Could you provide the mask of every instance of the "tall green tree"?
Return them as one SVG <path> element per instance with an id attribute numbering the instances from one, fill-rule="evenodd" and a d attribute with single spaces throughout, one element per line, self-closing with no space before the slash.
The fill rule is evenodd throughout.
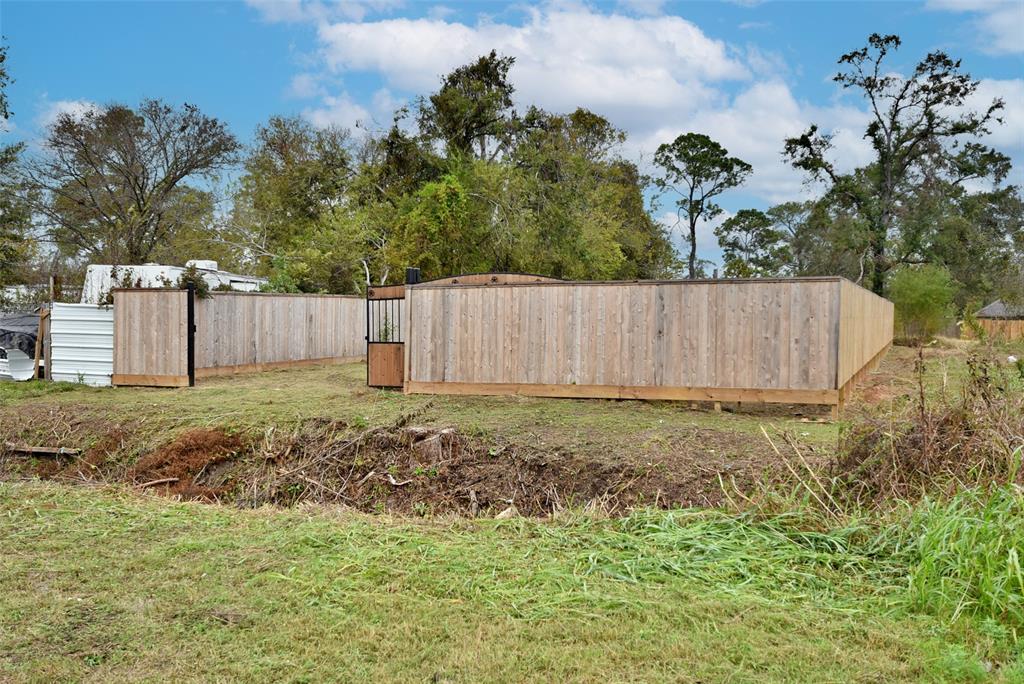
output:
<path id="1" fill-rule="evenodd" d="M 264 255 L 261 265 L 279 287 L 341 291 L 387 282 L 407 266 L 419 266 L 427 279 L 470 271 L 525 271 L 566 278 L 653 278 L 671 275 L 679 265 L 665 229 L 652 219 L 644 197 L 650 181 L 617 153 L 626 136 L 603 117 L 582 108 L 564 115 L 529 106 L 522 117 L 512 109 L 511 59 L 492 52 L 444 76 L 437 91 L 420 99 L 413 118 L 401 108 L 388 129 L 342 145 L 347 155 L 323 156 L 312 143 L 322 133 L 297 120 L 265 126 L 246 162 L 232 224 L 255 230 L 250 253 Z M 282 160 L 279 150 L 310 150 Z"/>
<path id="2" fill-rule="evenodd" d="M 0 145 L 0 285 L 4 285 L 16 279 L 18 268 L 27 261 L 33 247 L 33 243 L 30 238 L 31 214 L 25 194 L 16 172 L 20 156 L 24 148 L 23 144 Z M 6 88 L 11 80 L 8 73 L 6 64 L 8 47 L 0 45 L 0 127 L 13 116 L 9 109 Z"/>
<path id="3" fill-rule="evenodd" d="M 998 98 L 979 113 L 965 108 L 965 103 L 977 90 L 979 82 L 961 69 L 961 63 L 941 51 L 932 52 L 919 62 L 908 77 L 892 72 L 887 58 L 902 45 L 899 36 L 871 34 L 865 47 L 840 56 L 840 70 L 832 79 L 843 88 L 859 92 L 867 101 L 871 118 L 864 135 L 874 149 L 875 161 L 857 177 L 841 172 L 831 154 L 831 137 L 812 125 L 803 135 L 785 140 L 785 155 L 793 166 L 830 183 L 832 192 L 855 210 L 868 227 L 870 258 L 867 276 L 872 290 L 884 294 L 887 274 L 897 262 L 890 249 L 906 187 L 929 169 L 939 169 L 956 183 L 971 177 L 997 177 L 1005 167 L 1005 157 L 976 143 L 968 147 L 958 146 L 957 142 L 986 134 L 1004 105 Z"/>
<path id="4" fill-rule="evenodd" d="M 947 268 L 957 287 L 955 302 L 961 308 L 972 301 L 986 301 L 1011 295 L 1005 284 L 1012 282 L 1018 269 L 1018 258 L 1022 253 L 1018 246 L 1024 238 L 1024 207 L 1017 187 L 1011 186 L 969 193 L 961 187 L 940 179 L 922 184 L 913 189 L 900 217 L 901 231 L 892 248 L 904 264 L 936 264 Z"/>
<path id="5" fill-rule="evenodd" d="M 515 61 L 514 57 L 500 56 L 493 49 L 489 54 L 481 57 L 474 62 L 457 68 L 443 78 L 441 88 L 435 93 L 420 100 L 418 120 L 421 134 L 443 142 L 450 153 L 475 156 L 480 159 L 493 160 L 503 149 L 511 130 L 514 114 L 512 110 L 514 88 L 508 77 L 509 71 Z"/>
<path id="6" fill-rule="evenodd" d="M 316 128 L 302 118 L 273 116 L 256 130 L 255 141 L 243 160 L 243 173 L 234 200 L 232 222 L 221 238 L 240 249 L 263 272 L 295 258 L 295 252 L 308 250 L 310 242 L 319 242 L 336 222 L 335 212 L 345 205 L 346 193 L 355 172 L 352 144 L 348 131 L 339 127 Z M 358 268 L 357 255 L 349 255 L 348 271 Z"/>
<path id="7" fill-rule="evenodd" d="M 195 202 L 196 185 L 213 180 L 217 173 L 233 165 L 240 145 L 222 121 L 204 114 L 192 104 L 176 108 L 157 100 L 144 100 L 136 109 L 116 104 L 77 115 L 62 113 L 48 129 L 41 152 L 25 163 L 23 177 L 37 199 L 31 207 L 52 240 L 66 253 L 96 261 L 119 264 L 144 263 L 178 231 L 208 218 L 203 212 L 204 204 Z"/>
<path id="8" fill-rule="evenodd" d="M 664 228 L 652 220 L 642 197 L 647 183 L 634 164 L 619 157 L 616 152 L 626 136 L 605 118 L 582 108 L 566 115 L 552 114 L 532 107 L 523 118 L 523 128 L 511 156 L 516 179 L 508 197 L 518 199 L 517 214 L 528 221 L 523 228 L 518 270 L 537 271 L 565 278 L 655 278 L 669 276 L 676 269 L 676 258 Z"/>
<path id="9" fill-rule="evenodd" d="M 934 263 L 918 266 L 902 266 L 894 275 L 890 290 L 890 297 L 894 303 L 896 327 L 902 337 L 919 341 L 929 340 L 953 320 L 955 313 L 953 302 L 955 284 L 948 270 Z"/>
<path id="10" fill-rule="evenodd" d="M 808 219 L 813 206 L 813 202 L 807 201 L 790 201 L 770 207 L 766 213 L 772 223 L 773 228 L 780 233 L 787 247 L 787 260 L 783 267 L 783 271 L 788 275 L 798 276 L 804 275 L 808 267 L 809 254 L 813 248 L 813 237 L 808 229 Z"/>
<path id="11" fill-rule="evenodd" d="M 723 251 L 724 261 L 724 272 L 727 277 L 763 277 L 778 276 L 791 257 L 784 233 L 776 228 L 774 218 L 761 210 L 742 209 L 715 229 L 715 234 Z"/>
<path id="12" fill-rule="evenodd" d="M 698 223 L 716 218 L 723 209 L 712 200 L 727 190 L 740 186 L 752 172 L 752 167 L 744 161 L 729 154 L 723 146 L 704 134 L 689 133 L 678 136 L 673 142 L 660 145 L 653 160 L 662 170 L 662 175 L 655 180 L 662 192 L 669 193 L 676 197 L 675 205 L 678 225 L 685 219 L 688 230 L 689 253 L 687 262 L 689 279 L 696 278 L 698 274 L 697 243 L 696 235 Z"/>

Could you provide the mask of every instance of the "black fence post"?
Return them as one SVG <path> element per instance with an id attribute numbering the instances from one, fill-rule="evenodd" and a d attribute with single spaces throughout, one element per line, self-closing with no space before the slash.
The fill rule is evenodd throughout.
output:
<path id="1" fill-rule="evenodd" d="M 190 388 L 195 385 L 195 335 L 196 331 L 195 318 L 195 300 L 196 292 L 194 283 L 188 282 L 186 286 L 187 299 L 186 304 L 187 354 L 187 362 L 188 384 Z"/>

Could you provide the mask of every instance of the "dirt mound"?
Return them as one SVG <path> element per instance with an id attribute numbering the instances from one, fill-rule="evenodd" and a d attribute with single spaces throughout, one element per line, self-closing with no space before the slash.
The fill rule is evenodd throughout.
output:
<path id="1" fill-rule="evenodd" d="M 562 508 L 595 505 L 613 514 L 634 506 L 713 505 L 721 499 L 720 471 L 712 467 L 701 469 L 666 467 L 665 463 L 620 461 L 614 464 L 590 455 L 528 448 L 510 443 L 490 443 L 460 434 L 456 429 L 409 426 L 368 430 L 353 437 L 343 424 L 323 421 L 309 424 L 284 440 L 265 445 L 256 458 L 261 464 L 239 488 L 238 504 L 252 506 L 267 504 L 292 505 L 301 502 L 337 502 L 365 511 L 410 514 L 494 514 L 511 509 L 522 515 L 547 515 Z"/>
<path id="2" fill-rule="evenodd" d="M 140 489 L 184 499 L 229 502 L 244 506 L 339 503 L 370 513 L 492 515 L 511 509 L 522 515 L 547 515 L 564 508 L 592 505 L 615 515 L 635 506 L 716 506 L 723 502 L 722 482 L 742 488 L 770 477 L 777 462 L 764 440 L 747 434 L 694 425 L 655 426 L 625 441 L 609 434 L 585 434 L 553 428 L 488 437 L 464 434 L 454 427 L 408 425 L 424 415 L 406 415 L 388 425 L 368 429 L 362 424 L 324 418 L 311 418 L 287 430 L 272 425 L 261 435 L 250 432 L 239 435 L 220 428 L 192 429 L 160 442 L 141 427 L 95 423 L 69 430 L 64 427 L 73 417 L 63 413 L 39 417 L 37 432 L 23 438 L 28 443 L 46 443 L 45 435 L 61 435 L 56 444 L 76 449 L 84 442 L 90 446 L 77 457 L 42 458 L 0 457 L 0 477 L 33 476 L 75 482 L 124 483 Z"/>
<path id="3" fill-rule="evenodd" d="M 136 485 L 145 488 L 155 488 L 162 493 L 179 496 L 184 499 L 217 500 L 233 489 L 234 485 L 230 477 L 223 477 L 216 467 L 231 460 L 246 448 L 242 438 L 216 429 L 196 429 L 184 433 L 154 452 L 143 457 L 127 471 L 126 479 Z"/>

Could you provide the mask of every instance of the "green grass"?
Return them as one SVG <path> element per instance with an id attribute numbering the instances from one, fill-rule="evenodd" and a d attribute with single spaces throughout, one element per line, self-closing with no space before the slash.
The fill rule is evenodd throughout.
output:
<path id="1" fill-rule="evenodd" d="M 1010 634 L 1014 625 L 993 604 L 952 616 L 952 592 L 921 602 L 914 583 L 936 585 L 936 578 L 982 571 L 963 565 L 970 550 L 949 528 L 949 519 L 979 516 L 986 503 L 961 501 L 962 511 L 938 504 L 880 530 L 862 522 L 816 532 L 793 516 L 758 518 L 714 512 L 639 512 L 618 521 L 571 516 L 555 521 L 412 521 L 323 509 L 245 511 L 132 495 L 119 490 L 26 482 L 0 485 L 0 681 L 613 681 L 1015 681 L 1024 671 Z M 925 569 L 920 560 L 938 538 L 950 540 L 946 566 Z M 1020 513 L 1005 502 L 993 504 L 1008 515 L 983 514 L 994 537 Z"/>
<path id="2" fill-rule="evenodd" d="M 1024 493 L 1019 489 L 998 489 L 986 497 L 975 491 L 967 491 L 947 502 L 924 501 L 911 512 L 907 535 L 913 541 L 909 550 L 915 560 L 910 577 L 908 602 L 914 607 L 947 615 L 953 618 L 963 615 L 979 617 L 990 622 L 994 633 L 1005 632 L 1005 642 L 1024 642 L 1024 502 Z M 1017 450 L 1018 461 L 1024 451 L 1023 446 Z"/>

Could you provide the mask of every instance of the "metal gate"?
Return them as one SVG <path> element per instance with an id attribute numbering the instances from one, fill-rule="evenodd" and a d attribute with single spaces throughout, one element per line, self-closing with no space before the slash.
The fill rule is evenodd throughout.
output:
<path id="1" fill-rule="evenodd" d="M 405 285 L 388 286 L 372 287 L 367 290 L 367 384 L 372 387 L 404 387 L 404 355 Z M 419 282 L 419 269 L 411 268 L 406 270 L 406 284 L 414 284 Z"/>

